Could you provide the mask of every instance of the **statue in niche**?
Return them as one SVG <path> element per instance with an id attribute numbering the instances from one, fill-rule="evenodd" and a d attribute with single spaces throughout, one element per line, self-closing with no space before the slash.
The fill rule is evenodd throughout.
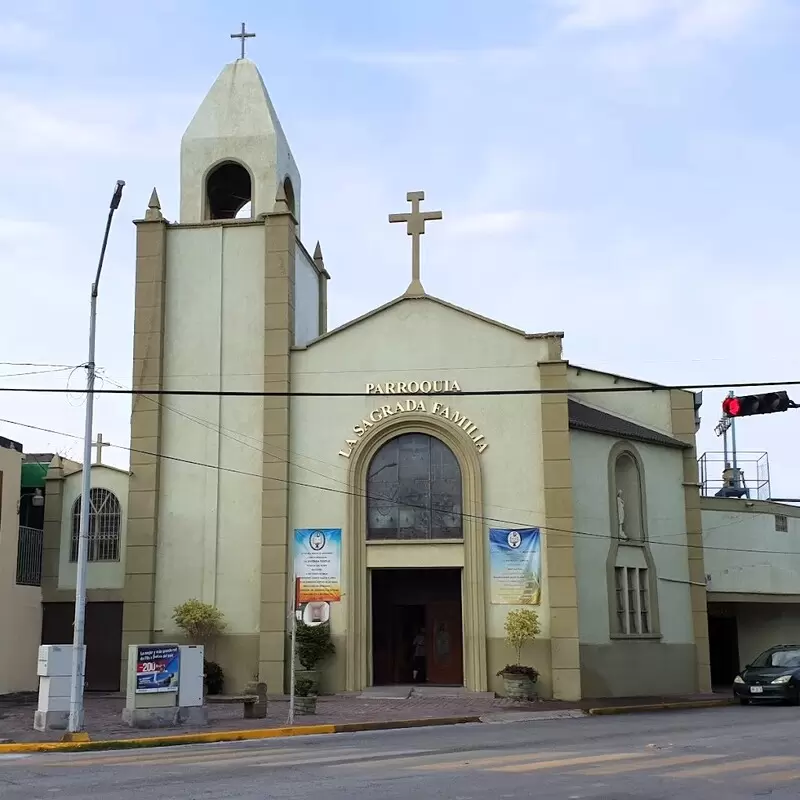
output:
<path id="1" fill-rule="evenodd" d="M 624 541 L 628 541 L 630 539 L 624 529 L 625 515 L 625 502 L 623 497 L 622 490 L 618 490 L 616 499 L 618 516 L 618 538 Z"/>

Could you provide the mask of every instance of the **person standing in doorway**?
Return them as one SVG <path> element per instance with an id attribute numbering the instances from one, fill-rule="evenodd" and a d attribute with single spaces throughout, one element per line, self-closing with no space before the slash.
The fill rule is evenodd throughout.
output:
<path id="1" fill-rule="evenodd" d="M 412 678 L 414 683 L 420 683 L 425 681 L 425 647 L 426 643 L 425 636 L 425 630 L 423 626 L 418 632 L 413 641 L 412 672 Z"/>

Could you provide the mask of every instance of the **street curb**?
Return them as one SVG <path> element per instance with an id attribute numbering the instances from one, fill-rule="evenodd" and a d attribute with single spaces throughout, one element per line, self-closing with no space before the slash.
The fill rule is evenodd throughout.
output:
<path id="1" fill-rule="evenodd" d="M 734 704 L 734 698 L 725 699 L 698 701 L 688 701 L 668 702 L 656 704 L 592 708 L 588 709 L 588 714 L 594 716 L 611 715 L 668 710 L 698 709 L 709 708 L 726 707 Z"/>
<path id="2" fill-rule="evenodd" d="M 43 742 L 0 744 L 0 754 L 13 754 L 55 752 L 74 752 L 164 747 L 193 744 L 229 742 L 315 735 L 443 726 L 460 724 L 481 723 L 480 716 L 464 716 L 460 717 L 430 718 L 391 721 L 312 725 L 236 731 L 223 731 L 204 733 L 146 737 L 127 739 L 74 742 Z"/>

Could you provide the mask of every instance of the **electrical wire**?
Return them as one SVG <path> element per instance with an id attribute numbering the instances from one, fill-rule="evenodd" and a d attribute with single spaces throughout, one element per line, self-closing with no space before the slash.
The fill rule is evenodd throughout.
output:
<path id="1" fill-rule="evenodd" d="M 72 367 L 66 366 L 62 367 L 55 367 L 15 373 L 0 373 L 0 379 L 15 378 L 26 376 L 33 376 L 38 375 L 58 373 L 73 369 Z"/>
<path id="2" fill-rule="evenodd" d="M 347 472 L 345 468 L 331 462 L 275 445 L 271 445 L 286 454 L 287 457 L 278 456 L 263 445 L 263 441 L 238 431 L 219 426 L 211 421 L 185 412 L 167 405 L 159 400 L 148 396 L 143 398 L 166 411 L 195 423 L 221 436 L 246 447 L 262 455 L 266 454 L 279 461 L 283 461 L 304 471 L 346 487 L 346 482 L 332 477 L 291 460 L 289 456 L 294 456 L 321 464 L 325 467 L 342 472 Z M 740 521 L 739 517 L 735 517 L 731 522 L 708 529 L 713 530 L 733 525 Z M 519 512 L 525 514 L 531 510 L 504 506 L 505 511 Z M 122 388 L 126 388 L 114 380 L 107 378 L 109 382 Z M 686 532 L 672 535 L 673 536 L 684 536 Z M 250 444 L 239 437 L 249 440 L 255 444 Z M 650 519 L 670 519 L 668 518 L 654 518 Z"/>
<path id="3" fill-rule="evenodd" d="M 728 389 L 732 386 L 748 388 L 800 385 L 800 380 L 784 380 L 786 381 L 732 382 L 712 384 L 666 385 L 594 387 L 572 387 L 561 389 L 519 389 L 473 390 L 452 392 L 401 394 L 375 394 L 364 392 L 263 391 L 235 390 L 213 390 L 97 389 L 93 391 L 98 395 L 202 396 L 211 397 L 318 397 L 323 398 L 344 397 L 348 398 L 361 397 L 373 398 L 378 397 L 453 397 L 476 396 L 481 397 L 504 396 L 524 396 L 580 394 L 632 393 L 680 390 L 689 391 L 697 389 Z M 0 392 L 60 394 L 79 391 L 55 387 L 0 387 Z"/>
<path id="4" fill-rule="evenodd" d="M 68 369 L 74 365 L 45 363 L 29 362 L 0 361 L 0 366 L 21 367 L 53 368 Z"/>
<path id="5" fill-rule="evenodd" d="M 463 519 L 475 519 L 482 523 L 493 523 L 513 528 L 537 528 L 552 534 L 568 536 L 577 536 L 608 540 L 608 534 L 596 533 L 503 519 L 472 514 L 463 511 L 458 515 Z M 263 480 L 263 474 L 193 460 L 120 445 L 114 447 L 130 452 L 184 464 Z M 698 545 L 680 542 L 667 542 L 650 539 L 649 544 L 654 546 L 683 548 L 725 552 L 735 552 L 752 554 L 798 556 L 796 551 L 755 550 L 753 549 L 720 547 L 702 544 Z M 322 486 L 289 479 L 270 478 L 280 483 L 363 499 L 384 502 L 394 498 L 384 498 L 344 489 Z M 80 438 L 64 432 L 0 418 L 0 423 L 8 424 L 75 439 Z M 430 510 L 425 506 L 421 506 L 410 503 L 403 503 L 404 506 L 421 510 Z"/>

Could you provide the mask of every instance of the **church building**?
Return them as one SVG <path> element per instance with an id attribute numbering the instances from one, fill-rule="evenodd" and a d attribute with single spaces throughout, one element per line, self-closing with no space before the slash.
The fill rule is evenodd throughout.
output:
<path id="1" fill-rule="evenodd" d="M 404 294 L 333 330 L 327 330 L 327 271 L 319 245 L 311 251 L 301 242 L 301 174 L 256 64 L 243 57 L 225 66 L 191 121 L 180 144 L 180 218 L 168 222 L 155 190 L 142 219 L 137 220 L 131 459 L 120 546 L 106 551 L 118 564 L 95 589 L 101 558 L 89 564 L 89 602 L 120 605 L 122 660 L 129 644 L 179 641 L 172 610 L 192 597 L 216 605 L 228 626 L 213 648 L 231 693 L 257 677 L 275 694 L 287 689 L 290 623 L 296 576 L 313 588 L 326 584 L 335 654 L 323 669 L 323 689 L 336 692 L 412 682 L 414 643 L 421 633 L 427 683 L 502 692 L 501 670 L 515 658 L 503 636 L 507 613 L 514 608 L 532 608 L 542 629 L 522 660 L 539 671 L 539 695 L 560 699 L 696 692 L 710 689 L 705 586 L 695 445 L 696 396 L 574 364 L 564 358 L 562 332 L 525 332 L 426 293 L 420 267 L 421 235 L 435 236 L 440 213 L 428 211 L 423 192 L 409 191 L 405 213 L 391 215 L 400 247 L 411 247 L 410 281 Z"/>

